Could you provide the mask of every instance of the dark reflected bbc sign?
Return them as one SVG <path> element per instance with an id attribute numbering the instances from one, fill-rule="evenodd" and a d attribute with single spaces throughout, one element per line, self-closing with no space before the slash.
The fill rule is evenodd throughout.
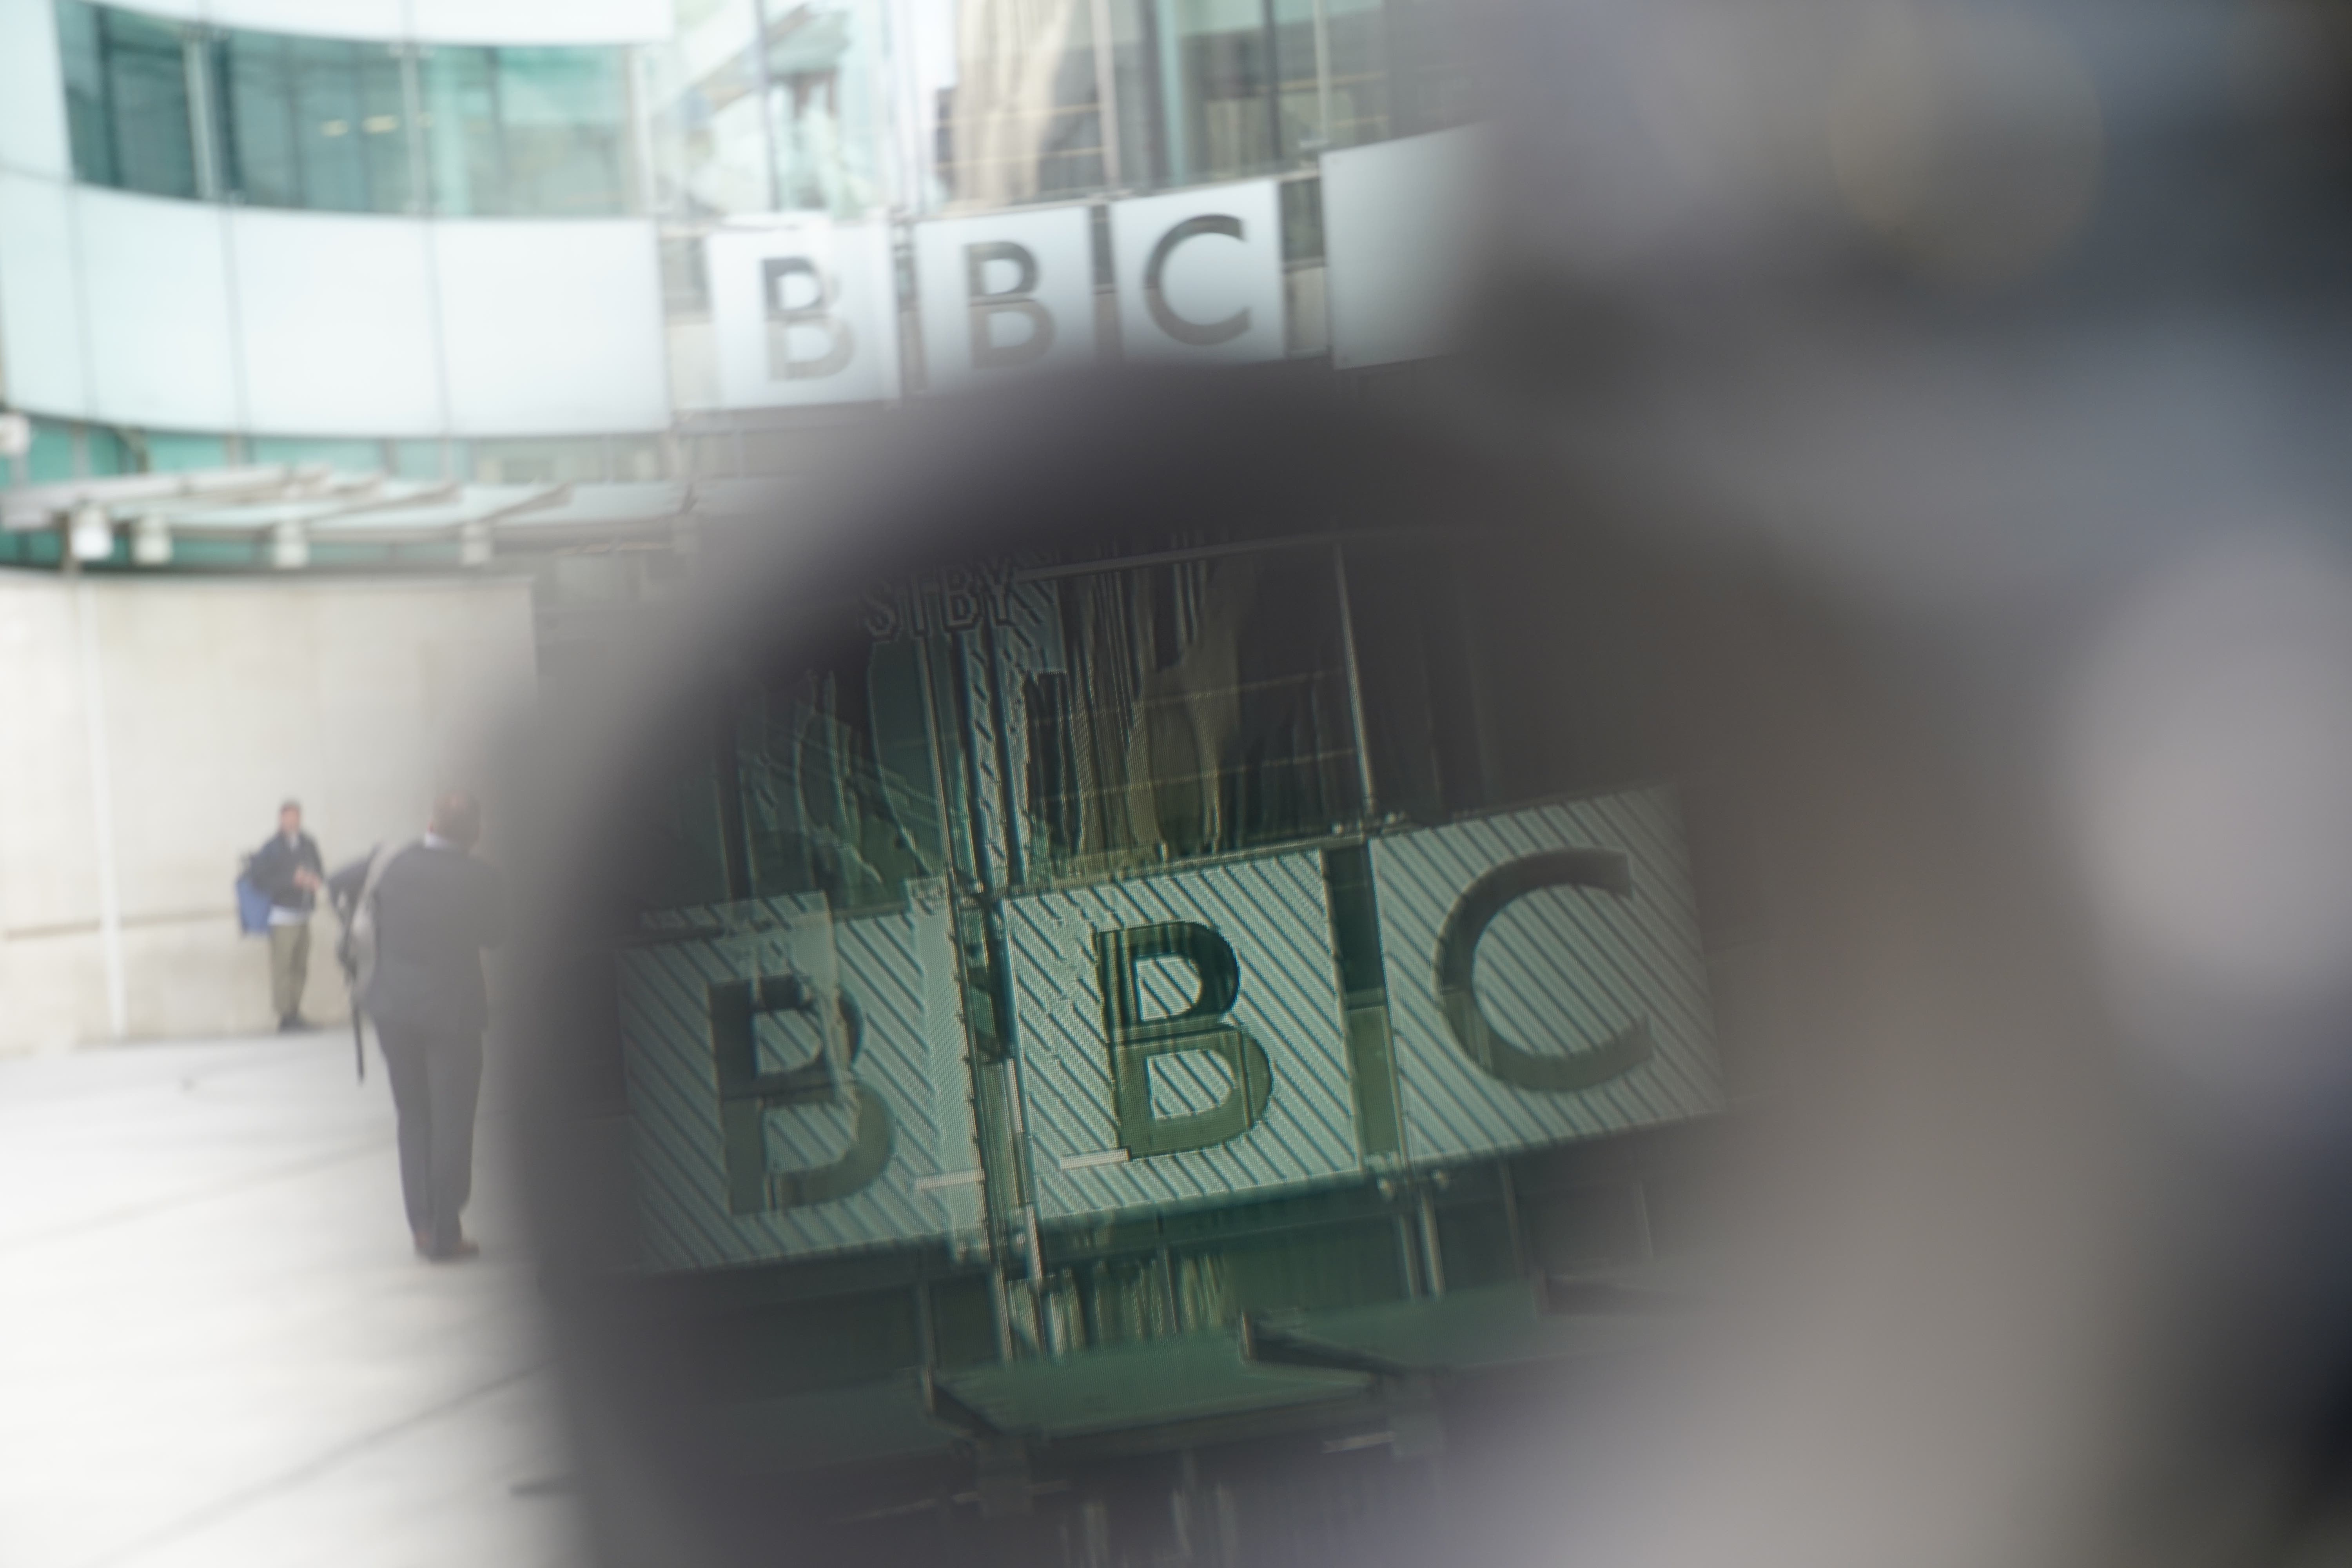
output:
<path id="1" fill-rule="evenodd" d="M 1561 1142 L 1702 1113 L 1719 1104 L 1701 952 L 1671 793 L 1650 789 L 1551 805 L 1343 844 L 1006 900 L 1007 979 L 1031 1196 L 1044 1219 L 1219 1201 Z M 973 1232 L 982 1200 L 969 1042 L 941 893 L 932 889 L 904 912 L 830 921 L 818 900 L 775 900 L 679 917 L 766 929 L 627 954 L 622 984 L 639 1163 L 656 1266 L 695 1266 Z"/>

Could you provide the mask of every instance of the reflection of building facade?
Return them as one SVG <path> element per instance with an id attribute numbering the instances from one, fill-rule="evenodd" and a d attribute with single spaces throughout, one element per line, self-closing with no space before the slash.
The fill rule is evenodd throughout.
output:
<path id="1" fill-rule="evenodd" d="M 1350 359 L 1344 258 L 1327 257 L 1341 163 L 1460 122 L 1467 94 L 1432 0 L 605 0 L 581 5 L 421 4 L 20 0 L 0 9 L 0 396 L 37 422 L 15 483 L 285 462 L 475 482 L 638 480 L 775 472 L 809 407 L 862 408 L 1028 364 L 1137 356 Z M 1388 246 L 1352 244 L 1362 314 L 1394 311 L 1381 278 Z M 48 544 L 11 537 L 7 559 L 42 560 Z"/>
<path id="2" fill-rule="evenodd" d="M 666 1276 L 663 1328 L 720 1344 L 709 1419 L 741 1437 L 777 1514 L 839 1532 L 838 1549 L 912 1562 L 971 1560 L 992 1542 L 1020 1561 L 1415 1563 L 1445 1560 L 1428 1488 L 1519 1398 L 1559 1398 L 1585 1370 L 1658 1345 L 1689 1249 L 1687 1125 L 1721 1109 L 1708 971 L 1675 794 L 1642 779 L 1628 715 L 1610 710 L 1539 589 L 1557 563 L 1518 543 L 1448 534 L 1271 538 L 1223 545 L 1129 539 L 1102 557 L 971 562 L 802 614 L 824 652 L 733 689 L 710 755 L 675 755 L 663 878 L 644 884 L 639 930 L 613 952 L 614 1026 L 596 1115 L 630 1127 L 641 1265 Z M 919 1540 L 892 1533 L 929 1509 Z"/>

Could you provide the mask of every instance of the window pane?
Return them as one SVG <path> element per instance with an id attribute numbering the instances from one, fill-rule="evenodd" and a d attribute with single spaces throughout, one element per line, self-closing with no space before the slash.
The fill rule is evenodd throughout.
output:
<path id="1" fill-rule="evenodd" d="M 436 479 L 463 477 L 468 470 L 463 443 L 446 443 L 433 439 L 410 439 L 389 442 L 392 453 L 392 472 L 398 478 L 413 479 Z"/>
<path id="2" fill-rule="evenodd" d="M 373 440 L 265 437 L 255 437 L 248 443 L 252 462 L 263 464 L 324 464 L 340 472 L 370 472 L 381 470 L 384 466 L 382 444 Z"/>
<path id="3" fill-rule="evenodd" d="M 849 216 L 885 201 L 880 152 L 887 143 L 886 127 L 877 92 L 879 62 L 874 58 L 875 26 L 863 5 L 808 4 L 772 9 L 767 45 L 781 205 L 786 209 L 824 211 Z"/>
<path id="4" fill-rule="evenodd" d="M 438 47 L 425 58 L 423 72 L 431 188 L 435 211 L 454 216 L 493 215 L 506 210 L 503 161 L 499 132 L 491 48 Z"/>
<path id="5" fill-rule="evenodd" d="M 144 437 L 147 471 L 154 472 L 215 468 L 226 466 L 226 441 L 219 436 L 150 432 Z"/>
<path id="6" fill-rule="evenodd" d="M 934 203 L 988 206 L 1070 196 L 1101 188 L 1106 178 L 1090 0 L 956 0 L 919 22 L 915 67 L 929 147 Z"/>
<path id="7" fill-rule="evenodd" d="M 232 32 L 223 42 L 222 95 L 228 134 L 230 185 L 253 205 L 357 212 L 411 211 L 408 146 L 401 59 L 389 46 Z"/>
<path id="8" fill-rule="evenodd" d="M 596 482 L 605 478 L 603 442 L 593 438 L 485 441 L 476 444 L 473 471 L 478 481 L 487 483 Z"/>
<path id="9" fill-rule="evenodd" d="M 774 204 L 774 184 L 759 91 L 758 26 L 752 0 L 678 0 L 677 47 L 650 51 L 648 81 L 657 205 L 665 212 L 694 216 L 770 210 Z"/>
<path id="10" fill-rule="evenodd" d="M 82 182 L 109 185 L 117 183 L 107 110 L 100 17 L 96 9 L 78 0 L 58 0 L 57 19 L 74 175 Z"/>
<path id="11" fill-rule="evenodd" d="M 617 51 L 548 48 L 503 48 L 496 51 L 498 98 L 505 150 L 509 210 L 520 216 L 614 215 L 625 209 L 625 100 L 621 56 Z"/>
<path id="12" fill-rule="evenodd" d="M 178 26 L 122 12 L 61 0 L 57 13 L 75 173 L 85 181 L 147 194 L 187 197 L 197 195 L 186 60 Z"/>
<path id="13" fill-rule="evenodd" d="M 1330 833 L 1360 817 L 1362 807 L 1332 557 L 1318 550 L 1291 556 L 1251 555 L 1066 578 L 1049 587 L 1059 667 L 1026 676 L 1021 700 L 1026 727 L 1024 796 L 1030 876 L 1097 876 Z"/>
<path id="14" fill-rule="evenodd" d="M 270 206 L 303 205 L 297 146 L 299 132 L 295 115 L 288 40 L 279 36 L 233 32 L 223 39 L 219 66 L 229 186 L 250 204 Z"/>
<path id="15" fill-rule="evenodd" d="M 37 418 L 34 422 L 32 445 L 26 459 L 27 482 L 37 484 L 62 481 L 75 477 L 73 432 L 69 426 Z"/>
<path id="16" fill-rule="evenodd" d="M 135 467 L 126 444 L 114 429 L 91 425 L 84 427 L 84 465 L 87 475 L 97 477 L 110 477 L 135 471 Z"/>
<path id="17" fill-rule="evenodd" d="M 627 211 L 626 97 L 622 50 L 585 48 L 444 48 L 428 56 L 424 73 L 435 205 L 439 212 L 463 216 L 607 216 Z"/>
<path id="18" fill-rule="evenodd" d="M 1275 165 L 1279 147 L 1276 104 L 1270 91 L 1273 78 L 1272 38 L 1259 0 L 1168 0 L 1161 14 L 1171 25 L 1181 90 L 1174 137 L 1186 151 L 1186 166 L 1175 173 L 1178 179 L 1217 179 L 1262 171 Z"/>

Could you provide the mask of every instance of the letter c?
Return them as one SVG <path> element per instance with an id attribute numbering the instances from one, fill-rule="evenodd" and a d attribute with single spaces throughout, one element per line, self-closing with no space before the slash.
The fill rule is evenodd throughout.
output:
<path id="1" fill-rule="evenodd" d="M 1548 887 L 1579 887 L 1631 897 L 1632 884 L 1628 858 L 1617 850 L 1577 849 L 1531 855 L 1490 870 L 1466 889 L 1447 918 L 1438 942 L 1436 984 L 1439 1001 L 1458 1047 L 1482 1070 L 1517 1088 L 1543 1092 L 1571 1092 L 1590 1089 L 1631 1070 L 1651 1057 L 1653 1046 L 1646 1020 L 1637 1018 L 1594 1048 L 1564 1055 L 1533 1053 L 1520 1047 L 1495 1030 L 1483 1013 L 1473 984 L 1478 942 L 1494 918 L 1518 898 Z"/>
<path id="2" fill-rule="evenodd" d="M 1238 240 L 1244 238 L 1244 227 L 1241 219 L 1228 215 L 1202 215 L 1187 219 L 1171 227 L 1153 247 L 1144 272 L 1144 297 L 1152 320 L 1171 340 L 1192 346 L 1208 347 L 1233 340 L 1249 330 L 1252 310 L 1246 306 L 1223 321 L 1210 323 L 1193 322 L 1179 315 L 1166 300 L 1161 280 L 1164 267 L 1180 246 L 1202 235 L 1221 235 Z"/>

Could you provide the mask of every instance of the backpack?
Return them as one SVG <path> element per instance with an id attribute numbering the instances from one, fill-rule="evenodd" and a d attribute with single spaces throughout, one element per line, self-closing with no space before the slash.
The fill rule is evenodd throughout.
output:
<path id="1" fill-rule="evenodd" d="M 381 879 L 391 863 L 418 840 L 379 846 L 371 858 L 362 885 L 348 908 L 339 908 L 343 928 L 337 945 L 337 955 L 348 980 L 355 1013 L 361 1008 L 376 967 L 378 941 L 376 900 Z"/>
<path id="2" fill-rule="evenodd" d="M 241 935 L 268 935 L 272 900 L 251 879 L 252 856 L 244 857 L 235 886 Z"/>

